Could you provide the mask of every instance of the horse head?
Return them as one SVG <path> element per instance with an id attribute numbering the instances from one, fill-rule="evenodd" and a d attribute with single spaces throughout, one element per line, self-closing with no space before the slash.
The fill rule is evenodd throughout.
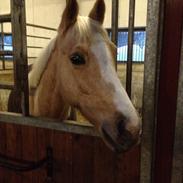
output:
<path id="1" fill-rule="evenodd" d="M 63 117 L 59 119 L 64 119 L 65 109 L 61 104 L 65 103 L 65 106 L 72 106 L 78 108 L 81 112 L 95 127 L 99 132 L 107 145 L 113 150 L 118 152 L 125 151 L 134 145 L 139 141 L 141 130 L 141 125 L 137 113 L 120 81 L 114 68 L 114 64 L 116 57 L 116 47 L 110 40 L 105 30 L 102 25 L 104 20 L 105 10 L 105 5 L 104 0 L 97 0 L 88 17 L 78 16 L 79 8 L 76 0 L 69 0 L 64 11 L 60 25 L 58 29 L 58 35 L 45 50 L 41 57 L 34 65 L 29 77 L 30 88 L 36 88 L 39 82 L 41 83 L 32 97 L 30 95 L 32 107 L 31 106 L 32 115 L 38 116 L 57 117 Z M 45 70 L 43 75 L 43 70 Z"/>
<path id="2" fill-rule="evenodd" d="M 104 0 L 97 0 L 88 17 L 82 17 L 78 15 L 79 10 L 78 5 L 76 0 L 70 0 L 67 4 L 62 17 L 58 32 L 58 40 L 56 44 L 59 49 L 59 56 L 63 60 L 56 65 L 59 70 L 59 76 L 62 94 L 67 102 L 72 106 L 78 108 L 81 112 L 96 128 L 99 131 L 105 142 L 110 148 L 116 151 L 124 151 L 138 142 L 141 131 L 141 127 L 137 113 L 128 96 L 121 84 L 115 71 L 113 64 L 116 58 L 115 53 L 116 47 L 110 40 L 105 30 L 102 25 L 104 20 L 105 10 L 105 5 Z"/>

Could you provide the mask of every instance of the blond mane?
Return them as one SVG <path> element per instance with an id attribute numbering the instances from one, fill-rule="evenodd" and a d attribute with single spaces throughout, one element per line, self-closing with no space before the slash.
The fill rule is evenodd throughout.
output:
<path id="1" fill-rule="evenodd" d="M 47 63 L 52 52 L 55 47 L 56 37 L 54 37 L 45 48 L 44 48 L 40 54 L 40 55 L 37 59 L 33 65 L 33 67 L 29 74 L 29 88 L 34 88 L 34 90 L 38 86 L 42 75 L 47 65 Z"/>

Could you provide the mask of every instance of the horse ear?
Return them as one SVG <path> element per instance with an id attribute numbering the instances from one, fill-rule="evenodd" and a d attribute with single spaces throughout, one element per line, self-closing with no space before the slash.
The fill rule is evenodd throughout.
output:
<path id="1" fill-rule="evenodd" d="M 59 28 L 60 31 L 65 32 L 68 30 L 70 26 L 74 25 L 77 20 L 77 16 L 78 16 L 79 9 L 78 5 L 77 0 L 67 0 L 66 3 L 66 7 L 63 13 L 61 22 Z"/>
<path id="2" fill-rule="evenodd" d="M 105 12 L 105 4 L 104 0 L 97 0 L 94 5 L 94 6 L 89 14 L 89 17 L 92 19 L 97 21 L 101 24 L 103 24 Z"/>

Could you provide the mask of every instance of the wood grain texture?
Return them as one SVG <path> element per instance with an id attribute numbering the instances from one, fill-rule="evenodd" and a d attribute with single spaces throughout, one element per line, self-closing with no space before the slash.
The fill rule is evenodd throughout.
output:
<path id="1" fill-rule="evenodd" d="M 53 141 L 53 130 L 50 130 L 39 128 L 37 130 L 37 159 L 40 160 L 44 158 L 45 156 L 46 158 L 47 152 L 47 147 L 52 147 Z M 37 179 L 38 183 L 40 183 L 45 182 L 47 177 L 47 173 L 45 168 L 43 168 L 39 169 L 36 173 L 36 177 L 37 175 L 38 181 Z"/>
<path id="2" fill-rule="evenodd" d="M 37 159 L 37 133 L 36 128 L 30 128 L 25 126 L 21 128 L 22 140 L 22 159 L 30 161 L 36 161 Z M 31 183 L 37 183 L 37 176 L 35 176 L 36 172 L 34 171 L 30 171 L 32 172 L 27 172 L 22 174 L 22 182 Z"/>
<path id="3" fill-rule="evenodd" d="M 72 136 L 73 135 L 64 133 L 62 134 L 56 131 L 54 133 L 53 143 L 54 151 L 54 175 L 53 173 L 54 180 L 58 183 L 72 183 Z"/>
<path id="4" fill-rule="evenodd" d="M 5 132 L 9 135 L 5 138 L 3 137 L 6 142 L 0 145 L 0 150 L 5 151 L 6 154 L 13 157 L 29 160 L 39 160 L 45 157 L 47 147 L 52 147 L 53 149 L 54 162 L 53 175 L 53 180 L 57 183 L 118 183 L 122 182 L 127 183 L 138 183 L 139 177 L 139 149 L 136 148 L 120 156 L 109 150 L 100 138 L 66 133 L 61 133 L 60 131 L 13 125 L 15 124 L 6 124 Z M 22 174 L 8 171 L 0 171 L 2 183 L 43 183 L 46 179 L 47 176 L 45 167 L 41 169 L 27 173 Z M 4 129 L 3 125 L 1 124 L 0 132 Z M 0 135 L 3 136 L 6 134 L 1 133 Z"/>
<path id="5" fill-rule="evenodd" d="M 73 163 L 72 166 L 72 182 L 75 183 L 79 183 L 77 182 L 84 183 L 92 183 L 93 181 L 93 173 L 94 169 L 93 164 L 93 149 L 94 137 L 85 136 L 79 135 L 73 135 L 72 148 Z"/>
<path id="6" fill-rule="evenodd" d="M 108 149 L 102 140 L 98 138 L 99 139 L 95 139 L 94 152 L 94 183 L 115 183 L 115 166 L 116 154 L 115 154 L 110 150 Z"/>
<path id="7" fill-rule="evenodd" d="M 6 124 L 2 123 L 0 123 L 0 153 L 2 154 L 6 154 Z M 0 183 L 4 183 L 8 182 L 6 180 L 6 170 L 4 170 L 4 169 L 0 167 Z"/>
<path id="8" fill-rule="evenodd" d="M 129 151 L 123 154 L 117 156 L 116 165 L 116 171 L 115 169 L 116 175 L 116 183 L 122 183 L 120 182 L 127 183 L 138 183 L 140 178 L 140 147 L 138 146 L 139 147 L 135 147 Z"/>
<path id="9" fill-rule="evenodd" d="M 21 153 L 22 149 L 22 139 L 21 128 L 22 127 L 9 124 L 6 124 L 6 132 L 7 136 L 6 141 L 6 155 L 12 157 L 21 159 L 22 155 Z M 22 183 L 22 175 L 16 172 L 11 171 L 7 171 L 7 180 L 6 178 L 7 183 Z"/>

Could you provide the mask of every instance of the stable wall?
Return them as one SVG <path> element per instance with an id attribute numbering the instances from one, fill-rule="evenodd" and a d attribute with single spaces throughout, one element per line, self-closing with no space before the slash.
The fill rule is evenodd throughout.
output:
<path id="1" fill-rule="evenodd" d="M 27 7 L 26 5 L 27 13 L 27 22 L 36 24 L 45 25 L 51 27 L 57 28 L 60 22 L 62 13 L 65 7 L 65 0 L 28 0 L 26 1 Z M 139 27 L 140 26 L 146 26 L 147 3 L 147 0 L 136 0 L 136 5 L 135 16 L 136 14 L 135 22 L 135 26 Z M 119 3 L 119 27 L 128 27 L 129 0 L 120 0 Z M 80 9 L 80 15 L 82 15 L 87 16 L 89 13 L 95 2 L 95 0 L 78 0 L 79 5 Z M 106 14 L 104 23 L 104 27 L 109 28 L 111 27 L 111 16 L 112 8 L 111 10 L 112 0 L 105 0 L 106 6 Z"/>
<path id="2" fill-rule="evenodd" d="M 27 23 L 36 24 L 50 27 L 57 28 L 61 20 L 61 16 L 65 7 L 65 0 L 26 0 L 26 15 Z M 147 0 L 136 0 L 136 5 L 135 16 L 136 14 L 135 22 L 135 26 L 138 27 L 146 26 L 147 3 Z M 119 27 L 128 27 L 129 0 L 119 0 Z M 80 8 L 80 14 L 87 16 L 89 13 L 95 2 L 95 0 L 78 0 Z M 27 34 L 34 35 L 53 37 L 56 33 L 56 32 L 45 30 L 35 28 L 27 27 Z M 106 6 L 106 14 L 104 22 L 104 28 L 111 28 L 111 16 L 112 8 L 111 10 L 112 0 L 105 0 Z M 44 47 L 48 44 L 48 40 L 44 40 L 38 39 L 28 38 L 28 46 L 37 46 Z M 6 14 L 10 12 L 10 0 L 0 1 L 0 14 Z M 30 48 L 32 49 L 28 49 L 28 55 L 31 57 L 35 57 L 39 55 L 40 49 L 34 49 Z M 6 32 L 10 32 L 11 28 L 10 24 L 4 24 L 4 28 Z"/>
<path id="3" fill-rule="evenodd" d="M 66 5 L 65 0 L 26 0 L 26 15 L 27 23 L 35 24 L 55 28 L 57 28 L 61 20 L 61 16 Z M 133 72 L 132 87 L 132 100 L 135 105 L 138 109 L 141 109 L 142 103 L 143 74 L 143 64 L 135 64 Z M 135 23 L 136 27 L 146 26 L 147 1 L 148 0 L 136 0 L 136 5 L 135 16 L 136 14 Z M 119 0 L 119 27 L 128 27 L 128 18 L 129 0 Z M 27 27 L 27 34 L 31 35 L 44 36 L 52 38 L 56 35 L 56 32 L 48 30 L 39 29 L 37 28 Z M 81 15 L 87 16 L 96 0 L 78 0 Z M 104 28 L 111 28 L 111 11 L 112 0 L 105 0 L 106 6 L 106 14 L 104 22 Z M 44 47 L 48 44 L 49 40 L 45 40 L 32 38 L 27 37 L 27 42 L 28 46 L 37 46 Z M 125 87 L 126 71 L 126 64 L 118 64 L 118 73 L 121 80 Z M 9 13 L 10 11 L 10 0 L 0 1 L 0 14 Z M 36 49 L 28 48 L 28 57 L 37 57 L 42 49 Z M 10 24 L 4 24 L 5 31 L 10 32 L 11 30 Z M 36 59 L 29 59 L 29 63 L 34 62 Z M 137 73 L 136 70 L 140 70 Z"/>

